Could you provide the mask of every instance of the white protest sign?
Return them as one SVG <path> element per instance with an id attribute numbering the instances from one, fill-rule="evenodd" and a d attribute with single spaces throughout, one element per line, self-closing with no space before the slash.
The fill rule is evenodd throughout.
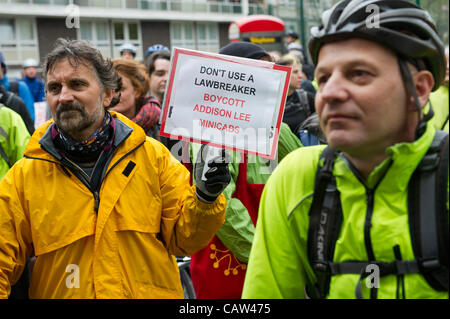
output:
<path id="1" fill-rule="evenodd" d="M 37 128 L 44 123 L 49 119 L 47 115 L 48 115 L 48 110 L 47 112 L 48 106 L 48 105 L 46 101 L 42 102 L 36 102 L 34 103 L 35 119 L 35 128 Z"/>
<path id="2" fill-rule="evenodd" d="M 175 48 L 173 52 L 168 84 L 164 104 L 164 109 L 160 134 L 167 137 L 187 140 L 199 143 L 209 143 L 214 146 L 235 150 L 273 159 L 275 156 L 279 130 L 281 123 L 290 77 L 290 68 L 264 61 L 247 59 L 184 49 Z"/>

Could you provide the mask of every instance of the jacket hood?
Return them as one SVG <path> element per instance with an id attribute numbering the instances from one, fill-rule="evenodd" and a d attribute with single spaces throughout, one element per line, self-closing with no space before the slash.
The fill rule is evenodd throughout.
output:
<path id="1" fill-rule="evenodd" d="M 36 129 L 29 142 L 23 156 L 39 158 L 50 160 L 60 160 L 61 157 L 54 146 L 51 136 L 51 127 L 54 123 L 53 118 Z M 114 139 L 114 146 L 117 147 L 126 140 L 127 144 L 127 149 L 136 147 L 145 141 L 146 137 L 145 133 L 143 129 L 123 115 L 113 111 L 108 111 L 112 116 L 116 124 L 116 129 Z"/>

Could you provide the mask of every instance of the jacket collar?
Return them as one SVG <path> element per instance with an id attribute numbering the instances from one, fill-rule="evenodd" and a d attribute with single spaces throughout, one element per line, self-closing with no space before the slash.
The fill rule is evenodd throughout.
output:
<path id="1" fill-rule="evenodd" d="M 50 120 L 37 129 L 31 138 L 24 155 L 30 157 L 35 157 L 61 160 L 62 158 L 54 146 L 51 134 L 51 128 L 54 124 L 54 120 Z M 145 134 L 143 130 L 129 119 L 119 113 L 113 111 L 109 111 L 113 117 L 116 126 L 114 140 L 113 144 L 115 149 L 121 145 L 126 143 L 126 149 L 132 149 L 141 143 L 145 141 Z"/>
<path id="2" fill-rule="evenodd" d="M 373 189 L 383 178 L 391 176 L 398 176 L 398 178 L 391 180 L 392 185 L 397 183 L 403 185 L 403 179 L 409 179 L 409 177 L 418 165 L 428 150 L 431 144 L 435 134 L 435 129 L 429 124 L 427 124 L 427 129 L 418 139 L 412 142 L 406 142 L 398 143 L 386 148 L 386 154 L 389 156 L 373 170 L 369 175 L 367 179 L 364 183 L 368 188 Z M 353 171 L 351 163 L 343 156 L 340 156 L 343 165 L 338 165 L 337 176 L 345 176 L 349 173 L 348 170 L 352 171 L 354 176 L 361 181 L 361 177 Z"/>

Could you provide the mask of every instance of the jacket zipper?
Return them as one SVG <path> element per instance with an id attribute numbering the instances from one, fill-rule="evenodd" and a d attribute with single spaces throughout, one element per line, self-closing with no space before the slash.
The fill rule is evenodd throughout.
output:
<path id="1" fill-rule="evenodd" d="M 63 158 L 60 162 L 62 168 L 66 167 L 70 171 L 70 166 L 75 169 L 72 171 L 77 178 L 90 190 L 93 195 L 94 199 L 94 210 L 97 215 L 98 211 L 100 202 L 99 192 L 96 190 L 92 190 L 90 184 L 90 177 L 74 162 L 67 158 Z M 125 158 L 134 152 L 146 142 L 144 141 L 123 156 L 116 162 L 113 165 L 101 178 L 99 188 L 100 188 L 105 178 L 113 168 Z M 52 162 L 58 164 L 57 162 L 37 158 L 33 158 L 35 159 L 47 161 Z M 51 153 L 42 146 L 44 150 L 51 154 Z M 33 157 L 28 157 L 31 158 Z M 95 170 L 95 165 L 94 168 Z"/>
<path id="2" fill-rule="evenodd" d="M 74 169 L 74 171 L 72 171 L 77 178 L 90 190 L 93 195 L 94 199 L 94 210 L 96 214 L 98 214 L 99 204 L 100 199 L 97 191 L 92 189 L 90 183 L 90 177 L 75 163 L 69 159 L 68 158 L 64 158 L 61 162 L 64 166 L 66 166 L 64 162 L 68 162 Z M 95 165 L 94 168 L 95 170 Z"/>
<path id="3" fill-rule="evenodd" d="M 65 169 L 69 169 L 70 172 L 70 166 L 72 166 L 72 168 L 76 171 L 72 171 L 77 178 L 90 190 L 94 197 L 94 210 L 96 214 L 98 214 L 99 202 L 100 201 L 99 194 L 97 191 L 93 191 L 90 186 L 90 177 L 75 163 L 69 159 L 68 158 L 64 158 L 60 160 L 59 159 L 59 163 L 66 174 L 70 177 L 70 175 Z M 31 157 L 28 158 L 30 158 L 47 161 L 52 162 L 56 164 L 58 164 L 58 162 Z M 48 153 L 53 154 L 47 150 L 42 144 L 40 147 Z M 67 165 L 68 162 L 70 165 Z M 95 165 L 94 168 L 95 170 Z"/>
<path id="4" fill-rule="evenodd" d="M 366 194 L 366 203 L 367 207 L 366 212 L 364 226 L 364 241 L 367 255 L 369 261 L 374 261 L 375 259 L 371 241 L 370 232 L 372 224 L 372 218 L 374 207 L 374 193 L 377 185 L 373 189 L 367 188 L 366 184 L 360 174 L 352 164 L 350 161 L 348 161 L 342 154 L 341 158 L 342 157 L 347 164 L 350 169 L 359 182 L 364 186 Z"/>
<path id="5" fill-rule="evenodd" d="M 376 261 L 372 245 L 371 237 L 370 233 L 372 225 L 372 220 L 374 209 L 374 194 L 376 189 L 382 178 L 378 182 L 373 189 L 368 188 L 364 180 L 359 173 L 350 162 L 343 155 L 342 157 L 347 163 L 350 169 L 361 184 L 364 186 L 366 194 L 366 203 L 367 207 L 366 212 L 364 226 L 364 242 L 369 263 L 370 262 Z M 370 289 L 370 299 L 377 299 L 377 289 L 372 288 L 374 289 Z"/>
<path id="6" fill-rule="evenodd" d="M 65 162 L 66 161 L 75 168 L 77 172 L 83 176 L 83 180 L 81 181 L 85 184 L 86 184 L 86 180 L 88 185 L 89 185 L 90 181 L 90 177 L 82 170 L 80 166 L 79 166 L 74 162 L 67 158 L 64 158 Z M 75 174 L 77 175 L 79 174 Z"/>
<path id="7" fill-rule="evenodd" d="M 99 206 L 100 202 L 100 199 L 98 190 L 92 190 L 90 186 L 90 178 L 78 165 L 67 158 L 64 158 L 72 165 L 73 165 L 77 172 L 78 171 L 84 177 L 84 181 L 78 174 L 75 174 L 92 193 L 94 197 L 94 210 L 97 215 L 98 213 Z M 113 168 L 125 158 L 127 157 L 134 152 L 145 143 L 143 142 L 120 158 L 113 165 L 101 178 L 100 181 L 100 185 L 99 183 L 98 188 L 99 190 L 105 178 Z M 95 169 L 96 163 L 93 169 Z M 85 181 L 87 180 L 88 182 Z"/>
<path id="8" fill-rule="evenodd" d="M 99 204 L 100 200 L 98 191 L 94 191 L 93 193 L 94 197 L 94 212 L 95 210 L 96 214 L 98 214 Z"/>
<path id="9" fill-rule="evenodd" d="M 366 190 L 366 194 L 367 208 L 365 223 L 364 228 L 364 237 L 366 249 L 368 256 L 369 261 L 375 261 L 375 255 L 373 249 L 370 232 L 372 225 L 372 219 L 374 208 L 374 194 L 376 189 L 383 179 L 389 168 L 392 164 L 392 160 L 389 164 L 389 166 L 372 189 L 368 188 L 362 181 L 359 174 L 356 175 L 357 177 L 364 186 Z M 374 292 L 376 296 L 376 289 L 372 289 L 371 292 Z"/>
<path id="10" fill-rule="evenodd" d="M 375 259 L 370 234 L 370 232 L 372 224 L 372 218 L 374 207 L 374 190 L 366 188 L 366 195 L 367 209 L 364 227 L 364 239 L 369 261 L 374 261 Z"/>
<path id="11" fill-rule="evenodd" d="M 374 208 L 374 195 L 375 189 L 370 189 L 366 187 L 366 196 L 367 208 L 365 221 L 364 228 L 364 238 L 366 250 L 368 257 L 369 262 L 372 262 L 376 260 L 373 250 L 370 232 L 372 225 L 372 219 Z M 377 288 L 370 288 L 370 299 L 377 299 Z"/>

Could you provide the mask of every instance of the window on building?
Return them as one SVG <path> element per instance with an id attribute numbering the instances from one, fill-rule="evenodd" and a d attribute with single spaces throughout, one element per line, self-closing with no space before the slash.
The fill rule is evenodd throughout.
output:
<path id="1" fill-rule="evenodd" d="M 80 39 L 85 40 L 92 42 L 93 38 L 93 34 L 92 30 L 93 26 L 93 23 L 91 22 L 82 21 L 81 23 L 80 21 Z"/>
<path id="2" fill-rule="evenodd" d="M 218 52 L 219 48 L 218 25 L 214 23 L 174 22 L 171 25 L 171 46 L 210 52 Z"/>
<path id="3" fill-rule="evenodd" d="M 110 23 L 106 21 L 82 21 L 80 23 L 80 27 L 78 30 L 78 39 L 87 40 L 94 46 L 101 51 L 104 57 L 113 58 L 113 59 L 120 58 L 120 46 L 125 43 L 131 43 L 135 45 L 137 50 L 136 60 L 142 60 L 142 46 L 140 24 L 137 22 L 132 22 L 114 21 Z"/>
<path id="4" fill-rule="evenodd" d="M 124 32 L 124 23 L 118 22 L 116 23 L 114 23 L 114 39 L 120 41 L 120 40 L 124 40 L 125 37 Z"/>
<path id="5" fill-rule="evenodd" d="M 82 40 L 86 40 L 88 41 L 101 52 L 104 57 L 111 58 L 112 54 L 110 43 L 110 34 L 108 26 L 108 22 L 104 21 L 80 21 L 80 27 L 78 30 L 78 38 Z"/>
<path id="6" fill-rule="evenodd" d="M 143 60 L 142 51 L 142 44 L 140 22 L 135 22 L 113 21 L 113 58 L 119 58 L 120 54 L 119 49 L 122 44 L 127 43 L 131 43 L 137 48 L 136 60 Z"/>
<path id="7" fill-rule="evenodd" d="M 217 24 L 209 23 L 197 23 L 198 50 L 202 51 L 213 52 L 218 52 L 219 46 L 218 32 L 217 28 Z"/>
<path id="8" fill-rule="evenodd" d="M 9 64 L 22 64 L 25 59 L 33 58 L 39 61 L 39 56 L 37 36 L 36 24 L 34 19 L 20 18 L 0 18 L 0 50 L 3 54 L 8 65 Z"/>
<path id="9" fill-rule="evenodd" d="M 128 25 L 129 31 L 129 39 L 132 40 L 137 40 L 139 39 L 138 30 L 138 24 L 136 23 L 132 23 Z"/>
<path id="10" fill-rule="evenodd" d="M 10 41 L 14 41 L 15 37 L 15 23 L 14 19 L 10 19 L 0 18 L 0 39 L 4 42 Z"/>

